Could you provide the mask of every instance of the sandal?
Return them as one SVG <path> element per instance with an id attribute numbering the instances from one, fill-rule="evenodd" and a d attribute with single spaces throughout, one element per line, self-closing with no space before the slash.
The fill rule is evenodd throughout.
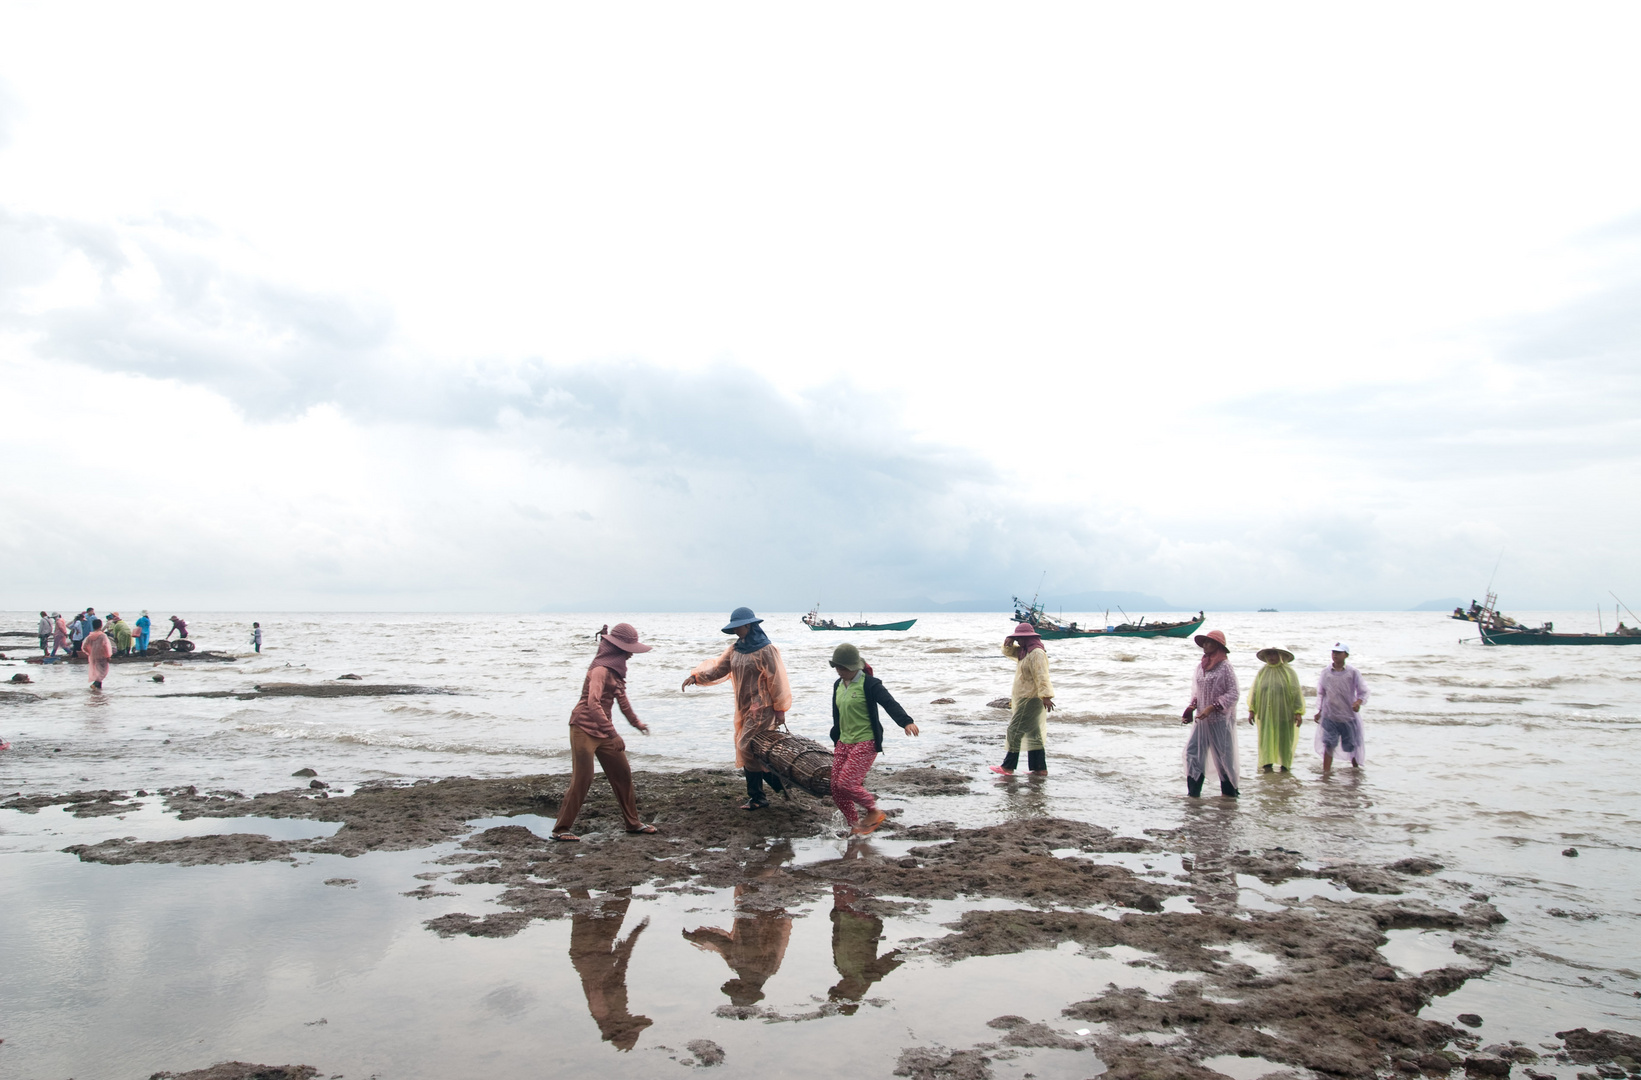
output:
<path id="1" fill-rule="evenodd" d="M 558 842 L 570 842 L 579 843 L 581 838 L 573 833 L 563 832 L 556 832 L 551 834 L 551 840 Z"/>
<path id="2" fill-rule="evenodd" d="M 767 808 L 769 804 L 766 799 L 754 799 L 750 798 L 738 807 L 745 811 L 752 811 Z"/>
<path id="3" fill-rule="evenodd" d="M 854 836 L 863 837 L 871 834 L 887 821 L 887 814 L 877 810 L 875 820 L 871 819 L 851 831 Z"/>
<path id="4" fill-rule="evenodd" d="M 655 825 L 646 823 L 636 828 L 630 828 L 625 831 L 630 834 L 655 834 L 660 831 Z"/>
<path id="5" fill-rule="evenodd" d="M 1014 776 L 1014 770 L 1005 768 L 1001 766 L 993 765 L 988 767 L 991 772 L 1004 776 Z"/>

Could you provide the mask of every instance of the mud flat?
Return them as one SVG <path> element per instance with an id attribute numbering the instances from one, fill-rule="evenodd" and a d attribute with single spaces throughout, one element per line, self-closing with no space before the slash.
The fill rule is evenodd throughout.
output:
<path id="1" fill-rule="evenodd" d="M 1085 952 L 1130 957 L 1129 965 L 1159 981 L 1149 990 L 1130 986 L 1064 1002 L 1058 1026 L 1001 1011 L 965 1046 L 902 1046 L 895 1074 L 923 1078 L 991 1078 L 1023 1048 L 1082 1052 L 1089 1070 L 1114 1078 L 1223 1076 L 1215 1060 L 1258 1059 L 1300 1075 L 1502 1075 L 1543 1062 L 1629 1066 L 1641 1042 L 1616 1032 L 1567 1031 L 1555 1047 L 1483 1043 L 1473 1032 L 1420 1017 L 1423 1008 L 1501 962 L 1489 939 L 1503 918 L 1491 903 L 1435 876 L 1441 866 L 1415 857 L 1384 865 L 1314 863 L 1286 848 L 1182 859 L 1176 835 L 1122 836 L 1095 824 L 1047 816 L 973 828 L 939 820 L 907 828 L 892 820 L 871 843 L 839 845 L 832 857 L 795 859 L 793 845 L 834 838 L 831 807 L 801 792 L 758 813 L 740 812 L 741 778 L 727 769 L 636 775 L 643 816 L 663 830 L 657 835 L 627 835 L 606 784 L 596 783 L 579 823 L 581 844 L 554 843 L 541 834 L 568 780 L 562 775 L 366 784 L 335 795 L 316 777 L 303 787 L 257 795 L 192 787 L 11 797 L 0 807 L 29 813 L 60 805 L 79 818 L 118 814 L 157 801 L 179 821 L 239 818 L 311 819 L 340 825 L 331 836 L 286 841 L 246 832 L 151 840 L 117 837 L 65 848 L 85 863 L 195 866 L 275 862 L 445 846 L 433 872 L 404 896 L 449 896 L 432 883 L 483 888 L 490 911 L 449 911 L 423 921 L 427 933 L 446 938 L 510 939 L 538 920 L 606 919 L 609 904 L 624 910 L 636 887 L 681 897 L 733 888 L 737 920 L 773 917 L 829 896 L 847 895 L 854 916 L 879 920 L 944 904 L 958 913 L 937 935 L 901 952 L 885 971 L 918 952 L 938 964 L 1075 947 Z M 1415 974 L 1396 971 L 1380 953 L 1389 931 L 1432 928 L 1454 934 L 1453 964 Z M 1313 897 L 1281 910 L 1251 910 L 1237 905 L 1238 874 L 1273 884 L 1308 878 L 1336 883 L 1349 899 Z M 966 790 L 970 778 L 947 769 L 884 771 L 881 786 L 932 798 Z M 734 996 L 713 1015 L 774 1023 L 847 1013 L 849 1003 L 827 1002 L 808 1015 L 789 1015 Z M 226 1064 L 180 1077 L 303 1076 L 305 1067 Z M 470 824 L 513 816 L 528 824 Z"/>
<path id="2" fill-rule="evenodd" d="M 257 684 L 250 690 L 235 690 L 178 692 L 154 695 L 160 697 L 252 700 L 280 697 L 331 698 L 404 696 L 409 695 L 448 695 L 458 693 L 452 689 L 405 684 L 372 684 L 356 682 L 296 683 L 283 682 Z"/>

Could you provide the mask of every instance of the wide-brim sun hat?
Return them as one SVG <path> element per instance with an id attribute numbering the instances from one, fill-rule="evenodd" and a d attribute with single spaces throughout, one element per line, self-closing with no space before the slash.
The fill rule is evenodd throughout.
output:
<path id="1" fill-rule="evenodd" d="M 1282 662 L 1291 663 L 1295 658 L 1294 654 L 1284 648 L 1268 647 L 1257 652 L 1256 656 L 1259 660 L 1269 663 L 1273 657 L 1280 657 Z"/>
<path id="2" fill-rule="evenodd" d="M 1194 642 L 1202 647 L 1210 641 L 1216 644 L 1223 650 L 1229 653 L 1229 648 L 1224 633 L 1218 629 L 1204 634 L 1195 635 Z"/>
<path id="3" fill-rule="evenodd" d="M 835 647 L 830 662 L 831 666 L 840 667 L 852 671 L 858 671 L 863 668 L 864 662 L 857 647 L 851 643 L 842 643 Z"/>
<path id="4" fill-rule="evenodd" d="M 626 623 L 618 623 L 603 635 L 603 639 L 630 654 L 651 651 L 652 646 L 640 642 L 638 633 L 634 627 Z"/>
<path id="5" fill-rule="evenodd" d="M 732 633 L 739 627 L 747 625 L 755 625 L 764 621 L 756 616 L 751 608 L 742 606 L 734 609 L 729 618 L 729 622 L 722 628 L 722 633 Z"/>
<path id="6" fill-rule="evenodd" d="M 1026 637 L 1040 638 L 1039 632 L 1030 623 L 1022 622 L 1017 625 L 1012 633 L 1008 636 L 1013 638 Z"/>
<path id="7" fill-rule="evenodd" d="M 1341 652 L 1349 655 L 1351 651 L 1349 645 L 1343 642 L 1335 642 L 1329 651 L 1336 652 Z"/>

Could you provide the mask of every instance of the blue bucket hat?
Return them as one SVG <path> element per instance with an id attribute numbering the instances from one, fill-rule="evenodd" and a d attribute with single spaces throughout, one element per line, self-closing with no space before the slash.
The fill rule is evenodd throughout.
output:
<path id="1" fill-rule="evenodd" d="M 737 607 L 731 614 L 729 623 L 722 628 L 723 633 L 733 633 L 736 628 L 746 625 L 753 625 L 760 624 L 763 620 L 757 617 L 750 607 Z"/>

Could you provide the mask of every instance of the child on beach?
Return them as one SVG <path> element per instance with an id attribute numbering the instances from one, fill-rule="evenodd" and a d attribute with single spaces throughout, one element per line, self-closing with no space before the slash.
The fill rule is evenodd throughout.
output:
<path id="1" fill-rule="evenodd" d="M 1006 736 L 1006 752 L 1001 766 L 989 766 L 992 772 L 1005 776 L 1014 775 L 1022 745 L 1027 749 L 1029 771 L 1032 776 L 1046 776 L 1046 714 L 1054 708 L 1052 686 L 1049 679 L 1048 660 L 1040 635 L 1029 623 L 1021 622 L 1003 644 L 1003 653 L 1017 662 L 1011 693 L 1011 717 Z"/>
<path id="2" fill-rule="evenodd" d="M 256 653 L 260 654 L 262 647 L 262 632 L 259 622 L 253 622 L 252 633 L 252 643 Z"/>
<path id="3" fill-rule="evenodd" d="M 829 734 L 835 749 L 830 781 L 833 801 L 842 813 L 854 836 L 868 836 L 886 820 L 886 814 L 877 808 L 875 797 L 863 787 L 863 779 L 882 750 L 883 729 L 879 716 L 880 706 L 910 737 L 920 734 L 917 725 L 874 675 L 854 644 L 844 643 L 835 648 L 830 663 L 837 674 L 832 693 L 832 725 Z M 856 806 L 867 812 L 864 821 L 859 818 Z"/>
<path id="4" fill-rule="evenodd" d="M 1365 763 L 1365 732 L 1360 710 L 1368 695 L 1368 690 L 1358 670 L 1346 663 L 1350 652 L 1348 645 L 1337 641 L 1331 651 L 1331 665 L 1322 671 L 1317 686 L 1318 709 L 1315 717 L 1318 727 L 1314 745 L 1317 752 L 1322 755 L 1324 773 L 1332 769 L 1335 748 L 1342 748 L 1354 767 L 1358 768 Z"/>

